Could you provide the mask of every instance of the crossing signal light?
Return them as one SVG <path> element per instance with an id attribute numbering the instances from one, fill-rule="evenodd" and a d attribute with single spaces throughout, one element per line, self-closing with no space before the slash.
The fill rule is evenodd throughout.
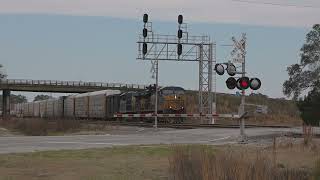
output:
<path id="1" fill-rule="evenodd" d="M 227 73 L 231 76 L 237 75 L 236 74 L 236 69 L 235 65 L 234 65 L 230 63 L 230 64 L 227 65 Z"/>
<path id="2" fill-rule="evenodd" d="M 148 14 L 144 14 L 143 17 L 143 22 L 146 23 L 148 22 Z"/>
<path id="3" fill-rule="evenodd" d="M 223 65 L 221 64 L 216 64 L 215 66 L 215 70 L 218 75 L 223 75 L 225 70 Z"/>
<path id="4" fill-rule="evenodd" d="M 180 15 L 178 17 L 178 23 L 181 24 L 183 23 L 183 17 L 184 16 Z"/>
<path id="5" fill-rule="evenodd" d="M 248 77 L 242 77 L 238 79 L 236 85 L 239 90 L 245 90 L 249 88 L 250 86 L 250 82 Z"/>
<path id="6" fill-rule="evenodd" d="M 183 34 L 183 32 L 180 28 L 178 31 L 178 38 L 181 39 Z"/>
<path id="7" fill-rule="evenodd" d="M 142 52 L 143 50 L 143 55 L 146 55 L 147 53 L 147 43 L 143 43 L 143 48 Z"/>
<path id="8" fill-rule="evenodd" d="M 250 81 L 250 88 L 253 90 L 257 90 L 261 87 L 261 83 L 260 79 L 256 78 L 252 78 Z"/>
<path id="9" fill-rule="evenodd" d="M 236 88 L 237 84 L 237 80 L 233 77 L 229 77 L 226 81 L 227 88 L 231 90 Z"/>
<path id="10" fill-rule="evenodd" d="M 182 53 L 182 44 L 179 43 L 177 46 L 177 53 L 179 57 Z"/>
<path id="11" fill-rule="evenodd" d="M 148 31 L 145 27 L 143 30 L 143 37 L 146 38 L 148 34 Z"/>

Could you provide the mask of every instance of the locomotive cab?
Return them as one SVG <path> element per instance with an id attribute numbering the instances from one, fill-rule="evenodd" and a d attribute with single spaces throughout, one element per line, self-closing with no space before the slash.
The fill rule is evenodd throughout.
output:
<path id="1" fill-rule="evenodd" d="M 186 112 L 185 107 L 185 91 L 184 89 L 180 87 L 175 87 L 171 86 L 169 87 L 165 87 L 161 89 L 159 93 L 160 95 L 160 108 L 161 108 L 163 113 L 170 113 L 177 114 L 181 114 Z"/>

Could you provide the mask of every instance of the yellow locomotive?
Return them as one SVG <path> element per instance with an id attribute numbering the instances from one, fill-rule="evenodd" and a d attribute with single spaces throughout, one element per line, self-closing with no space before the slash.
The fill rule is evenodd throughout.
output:
<path id="1" fill-rule="evenodd" d="M 149 87 L 146 91 L 140 92 L 128 92 L 120 95 L 120 105 L 119 112 L 123 114 L 140 114 L 153 113 L 155 106 L 155 91 L 153 87 Z M 158 113 L 169 114 L 182 114 L 186 112 L 185 105 L 185 90 L 180 87 L 170 86 L 161 88 L 158 92 Z"/>
<path id="2" fill-rule="evenodd" d="M 159 93 L 159 99 L 160 103 L 159 110 L 161 113 L 168 114 L 181 114 L 185 113 L 185 91 L 183 88 L 179 87 L 164 87 L 166 88 L 162 88 Z"/>

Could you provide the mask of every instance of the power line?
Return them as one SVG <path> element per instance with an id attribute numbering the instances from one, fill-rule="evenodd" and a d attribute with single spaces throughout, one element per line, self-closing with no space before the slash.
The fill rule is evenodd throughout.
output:
<path id="1" fill-rule="evenodd" d="M 267 2 L 260 2 L 256 1 L 240 0 L 231 0 L 231 1 L 244 3 L 251 4 L 269 5 L 277 6 L 286 7 L 290 7 L 305 8 L 310 8 L 319 9 L 320 7 L 309 5 L 304 5 L 288 4 L 281 3 Z"/>

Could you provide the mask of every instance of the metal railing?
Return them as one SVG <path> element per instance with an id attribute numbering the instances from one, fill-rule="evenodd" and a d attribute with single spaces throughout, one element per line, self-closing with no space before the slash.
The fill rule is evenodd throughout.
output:
<path id="1" fill-rule="evenodd" d="M 140 89 L 144 89 L 148 86 L 145 85 L 133 84 L 111 83 L 93 82 L 73 81 L 69 81 L 49 80 L 38 80 L 18 79 L 7 79 L 3 80 L 4 79 L 0 80 L 0 85 L 39 85 L 58 86 L 63 86 L 82 87 L 97 87 L 116 88 L 123 88 Z"/>
<path id="2" fill-rule="evenodd" d="M 152 34 L 144 38 L 142 34 L 140 34 L 139 37 L 138 42 L 157 43 L 177 43 L 179 40 L 182 44 L 186 43 L 193 44 L 207 44 L 211 43 L 211 40 L 209 36 L 190 36 L 184 37 L 180 39 L 175 35 L 170 35 Z"/>

